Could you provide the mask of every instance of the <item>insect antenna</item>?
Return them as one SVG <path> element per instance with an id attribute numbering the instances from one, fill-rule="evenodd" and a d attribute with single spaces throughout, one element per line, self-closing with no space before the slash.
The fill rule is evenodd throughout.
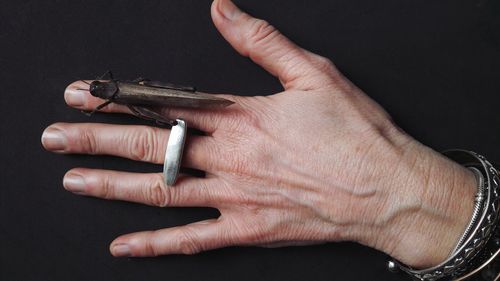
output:
<path id="1" fill-rule="evenodd" d="M 83 80 L 79 80 L 82 82 L 90 86 L 90 83 L 87 82 Z"/>
<path id="2" fill-rule="evenodd" d="M 114 79 L 112 72 L 109 70 L 108 69 L 105 73 L 100 76 L 96 78 L 96 80 L 100 80 L 104 79 L 104 77 L 108 76 L 111 80 L 115 80 Z"/>

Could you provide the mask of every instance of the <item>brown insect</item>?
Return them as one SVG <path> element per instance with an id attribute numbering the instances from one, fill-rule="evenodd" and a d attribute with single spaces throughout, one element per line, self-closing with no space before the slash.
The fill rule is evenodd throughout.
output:
<path id="1" fill-rule="evenodd" d="M 88 84 L 91 95 L 106 100 L 106 101 L 88 114 L 90 115 L 99 110 L 112 103 L 122 104 L 127 106 L 136 116 L 147 119 L 154 120 L 160 124 L 164 124 L 175 125 L 175 120 L 169 120 L 159 114 L 151 108 L 155 106 L 165 106 L 195 108 L 210 108 L 225 107 L 233 103 L 232 101 L 209 94 L 197 91 L 194 87 L 177 86 L 172 84 L 140 78 L 130 81 L 123 81 L 114 79 L 112 73 L 108 72 L 90 83 L 82 80 L 84 83 Z M 109 81 L 103 81 L 98 81 L 102 79 L 109 74 Z"/>

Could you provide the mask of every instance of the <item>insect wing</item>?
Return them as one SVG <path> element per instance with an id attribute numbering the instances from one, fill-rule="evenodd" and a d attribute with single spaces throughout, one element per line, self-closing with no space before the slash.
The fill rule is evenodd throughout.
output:
<path id="1" fill-rule="evenodd" d="M 136 105 L 157 106 L 161 105 L 166 106 L 196 108 L 203 108 L 224 107 L 233 103 L 232 101 L 209 94 L 200 92 L 195 92 L 159 87 L 153 87 L 134 83 L 118 82 L 119 92 L 114 99 L 114 102 L 129 105 Z"/>
<path id="2" fill-rule="evenodd" d="M 147 86 L 160 88 L 169 89 L 175 90 L 192 92 L 196 92 L 196 88 L 191 86 L 186 86 L 176 85 L 171 83 L 167 83 L 159 81 L 153 81 L 145 79 L 146 80 L 141 81 L 139 84 Z"/>

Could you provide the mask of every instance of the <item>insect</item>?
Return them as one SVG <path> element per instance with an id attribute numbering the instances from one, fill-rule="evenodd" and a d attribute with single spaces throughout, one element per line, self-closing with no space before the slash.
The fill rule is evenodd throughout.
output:
<path id="1" fill-rule="evenodd" d="M 225 107 L 233 103 L 232 101 L 209 94 L 196 91 L 195 87 L 177 86 L 172 84 L 140 78 L 130 81 L 114 80 L 112 73 L 109 71 L 103 75 L 90 83 L 80 80 L 89 85 L 89 89 L 80 89 L 89 91 L 91 95 L 105 100 L 106 101 L 87 114 L 90 115 L 112 103 L 122 104 L 127 106 L 136 116 L 146 119 L 153 120 L 160 124 L 176 125 L 176 121 L 167 119 L 152 109 L 155 106 L 166 106 L 196 108 L 210 108 Z M 106 75 L 110 76 L 108 81 L 101 81 Z"/>

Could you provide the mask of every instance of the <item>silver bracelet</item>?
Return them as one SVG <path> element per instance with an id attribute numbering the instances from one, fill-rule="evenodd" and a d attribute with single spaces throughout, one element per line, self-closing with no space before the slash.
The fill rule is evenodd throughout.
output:
<path id="1" fill-rule="evenodd" d="M 394 272 L 398 269 L 410 275 L 417 280 L 428 281 L 434 281 L 442 278 L 448 280 L 454 279 L 464 275 L 474 269 L 475 264 L 483 262 L 492 256 L 482 253 L 483 249 L 492 247 L 498 249 L 499 246 L 494 243 L 488 243 L 492 237 L 498 235 L 496 228 L 500 215 L 500 180 L 498 172 L 484 157 L 471 151 L 461 150 L 449 150 L 442 153 L 446 156 L 464 166 L 470 168 L 476 175 L 478 179 L 478 191 L 476 195 L 475 202 L 474 212 L 470 222 L 455 248 L 447 259 L 438 265 L 430 268 L 420 270 L 412 268 L 396 261 L 389 261 L 388 266 L 389 270 Z M 488 248 L 488 253 L 493 253 L 497 251 Z M 500 237 L 494 237 L 495 240 Z"/>
<path id="2" fill-rule="evenodd" d="M 477 265 L 469 272 L 462 276 L 461 276 L 453 281 L 463 281 L 467 280 L 472 281 L 470 278 L 478 277 L 484 280 L 490 280 L 495 281 L 500 280 L 500 264 L 499 260 L 497 260 L 500 256 L 500 234 L 497 234 L 498 240 L 496 241 L 490 241 L 491 247 L 492 248 L 487 254 L 486 252 L 488 258 Z M 498 226 L 497 231 L 498 233 Z"/>
<path id="3" fill-rule="evenodd" d="M 463 244 L 470 233 L 472 229 L 476 224 L 480 214 L 481 214 L 485 196 L 484 191 L 484 177 L 478 169 L 474 167 L 467 167 L 475 174 L 476 180 L 477 178 L 478 186 L 477 191 L 475 197 L 475 204 L 473 209 L 473 213 L 470 221 L 465 230 L 454 249 L 451 251 L 450 256 L 454 255 L 460 248 Z"/>

